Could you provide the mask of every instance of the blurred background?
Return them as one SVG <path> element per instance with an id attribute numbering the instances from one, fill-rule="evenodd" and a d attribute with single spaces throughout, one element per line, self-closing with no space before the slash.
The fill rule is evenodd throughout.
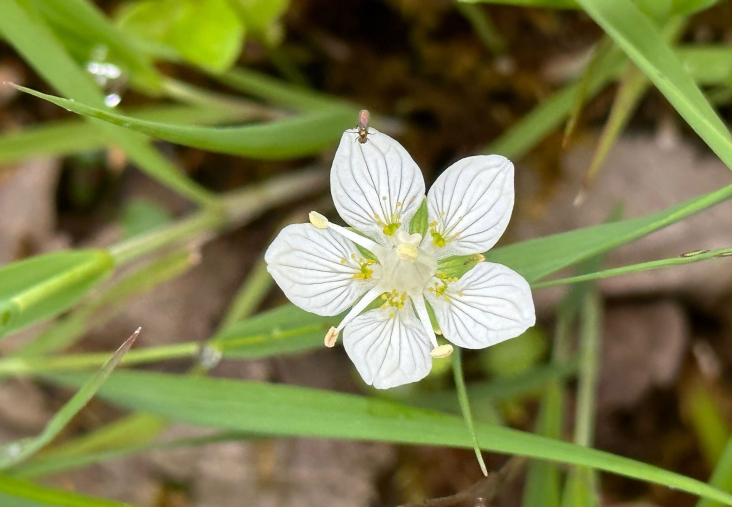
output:
<path id="1" fill-rule="evenodd" d="M 82 27 L 56 25 L 72 54 L 100 84 L 108 106 L 133 111 L 167 110 L 175 100 L 196 105 L 197 123 L 235 124 L 252 119 L 277 119 L 288 114 L 287 99 L 335 101 L 372 111 L 372 125 L 400 140 L 423 171 L 428 185 L 456 159 L 491 151 L 511 157 L 516 166 L 516 209 L 502 245 L 600 223 L 614 216 L 627 219 L 646 215 L 731 183 L 728 170 L 695 135 L 666 100 L 634 67 L 619 66 L 600 28 L 581 10 L 459 3 L 440 0 L 302 0 L 242 1 L 234 8 L 224 0 L 135 0 L 95 2 L 123 32 L 151 43 L 159 57 L 157 66 L 170 80 L 165 94 L 152 94 L 102 45 L 88 45 Z M 611 278 L 600 282 L 602 342 L 594 446 L 707 481 L 732 429 L 732 264 L 719 260 Z M 42 483 L 149 507 L 396 506 L 464 491 L 482 477 L 472 451 L 356 442 L 291 439 L 247 441 L 148 451 L 44 476 Z M 6 86 L 0 88 L 0 265 L 62 248 L 107 246 L 133 237 L 195 211 L 190 201 L 147 176 L 119 148 L 104 148 L 72 113 Z M 299 188 L 246 224 L 216 237 L 196 238 L 182 266 L 93 309 L 83 332 L 67 345 L 70 353 L 111 351 L 139 325 L 141 347 L 204 341 L 216 332 L 242 283 L 260 284 L 248 313 L 274 308 L 287 301 L 262 271 L 261 256 L 271 239 L 288 221 L 304 221 L 303 212 L 314 208 L 334 214 L 326 185 Z M 669 30 L 668 37 L 725 120 L 732 114 L 732 2 L 720 1 Z M 158 141 L 155 146 L 202 188 L 223 193 L 308 168 L 328 170 L 337 143 L 285 160 L 266 160 L 224 154 Z M 489 380 L 515 387 L 531 371 L 551 362 L 551 345 L 565 286 L 535 290 L 539 324 L 524 336 L 479 353 L 465 354 L 466 379 L 478 387 Z M 214 359 L 210 375 L 288 383 L 351 392 L 367 392 L 342 348 L 247 361 Z M 610 253 L 598 265 L 610 267 L 732 246 L 732 205 L 726 203 Z M 0 382 L 0 443 L 39 432 L 68 397 L 69 391 L 27 379 L 3 378 Z M 534 432 L 543 401 L 541 382 L 514 395 L 491 389 L 470 394 L 475 417 Z M 601 505 L 691 506 L 696 499 L 667 488 L 602 474 L 600 491 Z M 0 40 L 0 80 L 59 95 L 10 45 Z M 123 411 L 94 399 L 60 435 L 61 443 L 86 435 L 122 417 Z M 449 364 L 437 364 L 429 379 L 389 394 L 396 399 L 427 398 L 453 385 Z M 525 504 L 526 464 L 514 463 L 498 496 L 484 505 L 515 506 Z M 36 326 L 0 342 L 0 355 L 12 354 L 43 331 Z M 561 436 L 572 438 L 575 381 L 568 379 Z M 193 362 L 184 358 L 148 368 L 185 373 Z M 175 438 L 198 435 L 198 430 L 177 423 L 166 431 Z M 484 492 L 455 498 L 445 505 L 473 505 Z M 508 458 L 486 452 L 489 469 L 499 470 Z M 574 127 L 567 136 L 565 117 L 572 116 Z M 11 137 L 46 126 L 34 136 Z M 457 405 L 439 398 L 448 410 Z M 268 92 L 281 96 L 267 102 Z"/>

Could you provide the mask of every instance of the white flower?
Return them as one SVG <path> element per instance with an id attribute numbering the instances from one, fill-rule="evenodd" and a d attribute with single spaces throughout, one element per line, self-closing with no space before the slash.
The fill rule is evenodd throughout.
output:
<path id="1" fill-rule="evenodd" d="M 445 339 L 463 348 L 480 349 L 519 335 L 535 324 L 535 310 L 529 286 L 523 277 L 503 265 L 485 262 L 482 254 L 499 240 L 509 221 L 514 201 L 512 162 L 499 155 L 475 156 L 460 160 L 441 174 L 425 199 L 425 184 L 420 170 L 405 149 L 392 138 L 371 128 L 366 143 L 359 142 L 356 129 L 344 132 L 332 166 L 331 179 L 332 195 L 339 215 L 356 231 L 334 224 L 317 212 L 310 213 L 310 224 L 291 225 L 282 230 L 265 255 L 269 271 L 289 299 L 303 310 L 332 317 L 352 307 L 340 324 L 329 331 L 325 343 L 332 347 L 342 329 L 345 349 L 365 381 L 377 388 L 388 388 L 420 380 L 430 372 L 433 357 L 446 357 L 453 349 L 448 345 L 438 346 L 430 317 L 430 308 Z"/>

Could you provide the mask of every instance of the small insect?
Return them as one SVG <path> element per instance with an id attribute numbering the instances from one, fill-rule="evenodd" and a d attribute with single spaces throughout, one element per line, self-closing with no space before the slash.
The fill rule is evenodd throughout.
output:
<path id="1" fill-rule="evenodd" d="M 681 255 L 681 257 L 685 258 L 697 256 L 709 252 L 709 250 L 697 250 L 689 252 L 688 252 Z"/>
<path id="2" fill-rule="evenodd" d="M 359 123 L 357 127 L 357 131 L 358 135 L 357 139 L 360 143 L 364 144 L 368 141 L 367 137 L 369 133 L 368 129 L 369 125 L 370 114 L 368 110 L 361 110 L 359 113 Z"/>

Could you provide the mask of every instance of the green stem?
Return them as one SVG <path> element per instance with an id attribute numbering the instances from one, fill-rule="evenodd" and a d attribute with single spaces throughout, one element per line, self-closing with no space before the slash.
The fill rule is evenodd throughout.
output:
<path id="1" fill-rule="evenodd" d="M 462 365 L 461 351 L 460 347 L 456 347 L 452 355 L 453 370 L 458 397 L 462 414 L 472 438 L 473 442 L 474 451 L 482 472 L 484 476 L 488 476 L 488 472 L 480 450 L 476 435 L 465 383 Z"/>

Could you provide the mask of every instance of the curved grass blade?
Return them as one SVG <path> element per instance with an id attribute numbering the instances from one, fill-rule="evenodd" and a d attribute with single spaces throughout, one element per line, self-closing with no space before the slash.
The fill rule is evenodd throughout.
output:
<path id="1" fill-rule="evenodd" d="M 465 384 L 464 375 L 462 365 L 462 357 L 461 348 L 457 346 L 452 355 L 452 364 L 457 394 L 462 414 L 473 441 L 473 448 L 482 473 L 487 477 L 488 473 L 485 463 L 483 459 L 478 441 L 475 431 L 474 424 L 467 392 Z"/>
<path id="2" fill-rule="evenodd" d="M 108 143 L 104 135 L 97 126 L 82 118 L 74 118 L 48 122 L 6 134 L 0 138 L 0 165 L 12 164 L 40 156 L 63 156 L 83 152 L 103 149 Z M 129 114 L 137 118 L 154 121 L 188 124 L 218 124 L 248 119 L 250 115 L 239 110 L 181 105 L 173 106 L 158 106 L 130 109 Z M 0 167 L 0 172 L 4 169 Z"/>
<path id="3" fill-rule="evenodd" d="M 4 476 L 0 476 L 0 504 L 4 507 L 134 507 L 129 504 L 84 496 L 74 493 L 41 487 L 27 482 Z"/>
<path id="4" fill-rule="evenodd" d="M 0 338 L 9 332 L 16 331 L 42 319 L 55 315 L 69 308 L 93 287 L 112 272 L 114 265 L 111 255 L 103 250 L 80 250 L 50 253 L 0 267 Z"/>
<path id="5" fill-rule="evenodd" d="M 142 329 L 138 328 L 108 360 L 53 417 L 38 436 L 6 444 L 0 447 L 0 471 L 24 461 L 54 440 L 83 407 L 87 404 L 106 380 L 133 344 Z"/>
<path id="6" fill-rule="evenodd" d="M 532 288 L 541 288 L 558 285 L 577 283 L 623 275 L 633 273 L 679 265 L 687 264 L 710 259 L 732 257 L 732 248 L 726 248 L 709 251 L 698 251 L 685 253 L 678 257 L 663 259 L 599 271 L 591 273 L 532 284 Z"/>
<path id="7" fill-rule="evenodd" d="M 646 75 L 666 97 L 686 121 L 728 167 L 732 170 L 732 137 L 724 124 L 689 75 L 685 70 L 669 45 L 665 43 L 654 23 L 640 11 L 638 7 L 629 0 L 577 0 L 588 15 L 593 18 L 628 56 Z"/>
<path id="8" fill-rule="evenodd" d="M 15 88 L 51 102 L 70 111 L 132 129 L 163 140 L 216 152 L 261 159 L 288 159 L 314 154 L 339 139 L 345 129 L 351 127 L 354 121 L 351 108 L 333 107 L 282 120 L 250 126 L 232 127 L 202 127 L 146 121 L 109 112 L 73 101 L 40 93 L 23 87 Z"/>
<path id="9" fill-rule="evenodd" d="M 629 220 L 607 223 L 563 233 L 521 242 L 516 244 L 494 249 L 484 254 L 489 261 L 504 264 L 519 272 L 530 282 L 534 282 L 548 275 L 595 255 L 602 253 L 679 221 L 693 214 L 732 198 L 732 185 L 688 200 L 657 213 Z"/>
<path id="10" fill-rule="evenodd" d="M 42 77 L 61 93 L 70 97 L 92 103 L 100 107 L 104 107 L 104 95 L 88 74 L 81 70 L 65 50 L 55 34 L 50 30 L 41 16 L 28 0 L 7 0 L 3 5 L 3 11 L 0 17 L 0 30 L 6 39 L 34 69 Z M 96 125 L 104 134 L 106 139 L 122 148 L 131 160 L 150 176 L 182 195 L 200 204 L 210 204 L 213 200 L 212 194 L 185 176 L 173 165 L 150 145 L 148 140 L 119 128 L 100 123 Z"/>
<path id="11" fill-rule="evenodd" d="M 143 372 L 123 372 L 113 374 L 98 393 L 102 397 L 127 408 L 149 412 L 192 424 L 280 437 L 311 437 L 382 441 L 397 443 L 472 448 L 472 441 L 460 417 L 414 408 L 384 400 L 286 385 L 276 385 L 217 378 L 191 377 Z M 586 466 L 642 480 L 665 485 L 732 505 L 732 496 L 693 479 L 623 457 L 494 425 L 475 423 L 476 435 L 484 450 Z M 49 376 L 54 381 L 73 386 L 82 384 L 88 376 L 70 374 Z"/>
<path id="12" fill-rule="evenodd" d="M 718 463 L 710 480 L 710 485 L 725 491 L 732 491 L 732 438 L 730 438 L 725 446 Z M 707 499 L 702 499 L 697 503 L 696 507 L 721 507 L 723 504 Z"/>

